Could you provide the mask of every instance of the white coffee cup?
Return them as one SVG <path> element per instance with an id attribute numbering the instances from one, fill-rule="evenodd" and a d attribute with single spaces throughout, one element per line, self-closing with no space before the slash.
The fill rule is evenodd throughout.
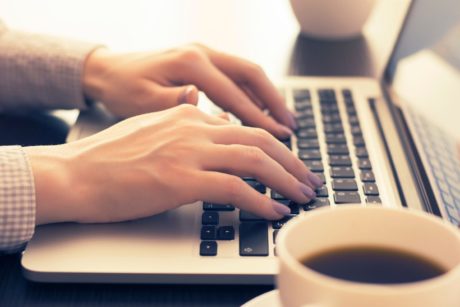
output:
<path id="1" fill-rule="evenodd" d="M 279 233 L 276 246 L 280 267 L 277 283 L 283 307 L 314 306 L 337 307 L 341 306 L 352 307 L 395 307 L 399 306 L 410 307 L 460 306 L 460 231 L 446 222 L 429 214 L 406 209 L 395 209 L 380 207 L 363 207 L 354 205 L 335 208 L 317 209 L 289 222 Z M 375 246 L 400 250 L 418 255 L 436 263 L 446 269 L 446 273 L 433 278 L 411 283 L 383 285 L 353 282 L 335 278 L 317 272 L 303 265 L 300 261 L 311 255 L 315 255 L 323 251 L 349 246 Z"/>
<path id="2" fill-rule="evenodd" d="M 317 38 L 328 39 L 344 39 L 353 38 L 360 35 L 367 20 L 370 15 L 376 0 L 290 0 L 293 11 L 300 25 L 303 34 Z"/>

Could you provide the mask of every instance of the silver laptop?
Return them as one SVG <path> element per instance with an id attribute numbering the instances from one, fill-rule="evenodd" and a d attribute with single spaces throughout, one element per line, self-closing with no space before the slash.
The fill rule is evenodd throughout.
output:
<path id="1" fill-rule="evenodd" d="M 456 225 L 460 224 L 460 165 L 454 140 L 460 132 L 460 58 L 460 2 L 453 0 L 434 1 L 420 0 L 407 5 L 406 18 L 384 76 L 379 80 L 368 78 L 314 78 L 289 77 L 281 87 L 290 107 L 298 112 L 298 130 L 292 138 L 283 142 L 312 169 L 322 177 L 325 183 L 324 187 L 317 191 L 318 197 L 310 203 L 300 204 L 293 203 L 251 178 L 244 178 L 255 189 L 288 205 L 294 214 L 300 216 L 324 206 L 336 207 L 356 203 L 366 206 L 370 204 L 394 207 L 407 207 L 432 213 Z M 87 225 L 71 223 L 40 226 L 22 257 L 22 265 L 25 276 L 30 280 L 42 282 L 177 283 L 272 284 L 277 270 L 275 247 L 277 233 L 289 219 L 271 222 L 242 211 L 229 204 L 218 204 L 197 202 L 150 218 L 120 223 L 100 225 Z M 102 108 L 97 106 L 93 110 L 82 112 L 69 137 L 72 141 L 92 134 L 117 121 Z M 209 103 L 202 101 L 200 106 L 207 112 L 214 112 Z M 427 20 L 427 11 L 432 16 Z"/>

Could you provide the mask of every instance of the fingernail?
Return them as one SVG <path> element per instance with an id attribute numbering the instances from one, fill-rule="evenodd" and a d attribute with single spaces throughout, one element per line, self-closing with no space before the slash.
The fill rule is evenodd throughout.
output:
<path id="1" fill-rule="evenodd" d="M 283 136 L 287 137 L 292 135 L 293 133 L 293 131 L 289 128 L 283 125 L 280 125 L 280 131 L 283 135 Z"/>
<path id="2" fill-rule="evenodd" d="M 289 113 L 289 115 L 291 119 L 291 127 L 293 130 L 297 130 L 298 127 L 296 122 L 296 118 L 294 114 L 293 113 Z"/>
<path id="3" fill-rule="evenodd" d="M 276 202 L 277 201 L 272 200 L 272 207 L 276 213 L 277 212 L 279 214 L 284 216 L 290 214 L 291 212 L 289 207 L 280 203 Z"/>
<path id="4" fill-rule="evenodd" d="M 179 99 L 179 103 L 182 104 L 184 104 L 190 102 L 191 98 L 191 93 L 194 91 L 195 87 L 191 85 L 190 85 L 183 91 Z"/>
<path id="5" fill-rule="evenodd" d="M 316 197 L 316 193 L 313 190 L 313 189 L 302 183 L 300 183 L 300 189 L 304 195 L 311 199 L 315 198 Z"/>
<path id="6" fill-rule="evenodd" d="M 320 187 L 324 184 L 322 179 L 318 176 L 312 172 L 309 172 L 307 176 L 308 176 L 308 178 L 316 187 Z"/>

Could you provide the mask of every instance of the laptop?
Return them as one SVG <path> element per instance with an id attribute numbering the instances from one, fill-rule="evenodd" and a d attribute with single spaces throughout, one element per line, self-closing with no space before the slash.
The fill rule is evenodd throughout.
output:
<path id="1" fill-rule="evenodd" d="M 281 87 L 289 106 L 298 113 L 298 130 L 290 139 L 283 141 L 300 159 L 323 179 L 325 185 L 317 191 L 317 198 L 306 204 L 295 204 L 252 178 L 244 178 L 253 188 L 291 207 L 293 217 L 275 221 L 266 221 L 231 205 L 199 202 L 144 219 L 112 224 L 86 224 L 66 223 L 40 226 L 24 252 L 21 262 L 25 278 L 40 282 L 139 283 L 254 284 L 273 284 L 277 272 L 276 243 L 277 233 L 286 223 L 320 207 L 334 207 L 354 204 L 409 208 L 428 212 L 456 225 L 460 224 L 460 165 L 455 141 L 460 132 L 460 67 L 459 52 L 460 2 L 453 0 L 434 1 L 428 0 L 417 0 L 409 3 L 402 17 L 403 23 L 384 74 L 380 79 L 339 77 L 288 77 Z M 98 131 L 118 121 L 99 106 L 91 110 L 82 112 L 69 136 L 70 140 L 79 139 Z M 199 105 L 205 112 L 215 112 L 213 105 L 203 99 Z"/>

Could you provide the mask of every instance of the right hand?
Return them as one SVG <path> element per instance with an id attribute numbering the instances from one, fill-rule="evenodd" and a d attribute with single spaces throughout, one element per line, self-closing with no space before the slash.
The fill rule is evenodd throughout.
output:
<path id="1" fill-rule="evenodd" d="M 267 219 L 279 219 L 289 212 L 288 208 L 259 193 L 239 178 L 245 176 L 253 177 L 285 196 L 299 203 L 305 203 L 315 197 L 314 190 L 322 183 L 295 155 L 269 133 L 262 129 L 236 126 L 221 118 L 207 115 L 190 105 L 183 105 L 168 110 L 142 115 L 125 120 L 99 133 L 76 142 L 48 147 L 26 147 L 35 179 L 37 211 L 37 224 L 68 221 L 85 222 L 112 222 L 135 219 L 152 215 L 200 200 L 214 203 L 231 204 Z"/>

